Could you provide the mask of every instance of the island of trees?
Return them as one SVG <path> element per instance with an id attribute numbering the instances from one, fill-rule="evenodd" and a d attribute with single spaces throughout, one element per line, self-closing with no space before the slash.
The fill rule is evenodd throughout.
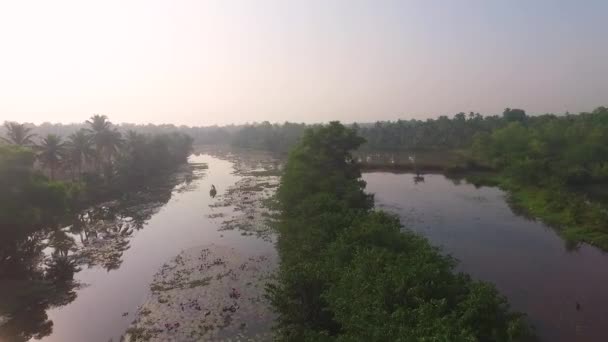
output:
<path id="1" fill-rule="evenodd" d="M 441 254 L 422 237 L 409 231 L 402 231 L 398 218 L 373 207 L 373 197 L 366 193 L 360 170 L 351 153 L 365 141 L 356 132 L 336 122 L 325 126 L 306 130 L 301 140 L 290 153 L 277 195 L 281 212 L 278 228 L 279 232 L 278 249 L 281 259 L 276 284 L 269 287 L 270 297 L 278 313 L 278 339 L 288 341 L 530 341 L 536 339 L 523 316 L 510 310 L 506 300 L 490 284 L 472 280 L 469 276 L 454 272 L 454 260 Z"/>

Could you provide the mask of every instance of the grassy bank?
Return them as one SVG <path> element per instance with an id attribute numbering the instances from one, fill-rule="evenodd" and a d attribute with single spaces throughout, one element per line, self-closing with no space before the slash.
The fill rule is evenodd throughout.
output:
<path id="1" fill-rule="evenodd" d="M 373 197 L 365 192 L 359 166 L 349 153 L 363 142 L 354 132 L 337 123 L 308 132 L 290 154 L 277 195 L 280 204 L 281 216 L 278 224 L 279 236 L 277 245 L 281 260 L 276 283 L 269 288 L 269 295 L 277 313 L 277 339 L 285 341 L 529 341 L 535 339 L 522 315 L 511 311 L 505 298 L 490 284 L 473 280 L 468 276 L 454 271 L 455 261 L 449 257 L 443 256 L 422 237 L 409 231 L 402 232 L 399 220 L 390 214 L 373 209 Z"/>

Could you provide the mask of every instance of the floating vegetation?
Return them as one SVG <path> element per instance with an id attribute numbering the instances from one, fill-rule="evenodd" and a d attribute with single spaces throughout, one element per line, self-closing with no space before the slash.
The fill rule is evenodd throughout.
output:
<path id="1" fill-rule="evenodd" d="M 224 246 L 212 245 L 186 250 L 162 267 L 154 277 L 151 287 L 152 292 L 150 297 L 139 309 L 135 320 L 126 332 L 125 341 L 164 341 L 168 340 L 183 341 L 218 340 L 226 339 L 264 341 L 273 339 L 270 333 L 274 315 L 264 295 L 264 289 L 276 265 L 276 257 L 272 255 L 245 255 L 238 253 L 235 249 Z"/>
<path id="2" fill-rule="evenodd" d="M 206 340 L 263 341 L 272 340 L 271 329 L 275 317 L 265 296 L 265 288 L 276 266 L 276 255 L 272 249 L 261 255 L 250 255 L 226 246 L 211 245 L 206 247 L 194 248 L 183 252 L 161 267 L 150 285 L 150 298 L 141 306 L 131 327 L 125 336 L 126 341 L 197 341 Z M 241 178 L 221 194 L 215 196 L 210 208 L 228 208 L 206 215 L 210 219 L 220 219 L 218 230 L 239 230 L 241 236 L 272 242 L 274 236 L 273 223 L 278 214 L 274 194 L 279 184 L 277 161 L 269 157 L 265 159 L 252 159 L 248 156 L 224 154 L 218 157 L 233 162 L 235 173 Z"/>
<path id="3" fill-rule="evenodd" d="M 264 169 L 252 169 L 260 167 L 260 163 L 257 159 L 254 163 L 241 159 L 232 160 L 235 166 L 235 174 L 241 175 L 241 179 L 227 189 L 210 207 L 214 208 L 225 207 L 234 207 L 233 213 L 226 215 L 220 213 L 208 215 L 209 218 L 224 217 L 220 230 L 240 230 L 242 236 L 255 236 L 271 242 L 273 233 L 273 222 L 278 215 L 274 194 L 280 182 L 276 172 L 264 172 Z M 262 167 L 276 164 L 276 162 L 268 161 L 262 163 Z"/>

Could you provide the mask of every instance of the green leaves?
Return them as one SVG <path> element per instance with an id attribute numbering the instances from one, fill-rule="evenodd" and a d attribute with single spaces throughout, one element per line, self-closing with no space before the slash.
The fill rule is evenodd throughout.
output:
<path id="1" fill-rule="evenodd" d="M 326 126 L 306 131 L 301 141 L 290 154 L 278 193 L 282 214 L 279 224 L 278 250 L 282 259 L 276 283 L 269 288 L 269 296 L 279 315 L 277 330 L 279 339 L 287 341 L 526 341 L 534 338 L 520 315 L 511 313 L 505 298 L 499 295 L 492 285 L 473 281 L 467 276 L 454 273 L 455 260 L 442 255 L 423 238 L 409 231 L 402 232 L 399 219 L 384 212 L 372 210 L 373 198 L 364 192 L 365 185 L 357 165 L 352 160 L 351 152 L 364 142 L 353 131 L 335 122 Z"/>

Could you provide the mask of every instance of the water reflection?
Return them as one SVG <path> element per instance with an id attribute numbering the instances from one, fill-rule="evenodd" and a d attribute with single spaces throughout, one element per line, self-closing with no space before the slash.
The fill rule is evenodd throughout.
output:
<path id="1" fill-rule="evenodd" d="M 40 339 L 51 334 L 53 330 L 53 323 L 47 315 L 47 311 L 52 308 L 63 306 L 75 300 L 76 290 L 86 285 L 74 281 L 74 275 L 84 267 L 89 268 L 98 265 L 109 271 L 117 269 L 121 266 L 123 252 L 129 248 L 129 241 L 134 232 L 145 227 L 147 221 L 165 204 L 170 200 L 174 188 L 182 183 L 186 186 L 201 174 L 200 169 L 193 165 L 171 176 L 158 180 L 143 190 L 127 192 L 120 199 L 87 209 L 61 222 L 49 223 L 48 227 L 20 227 L 9 231 L 31 231 L 26 234 L 4 235 L 0 245 L 0 341 L 26 341 L 32 338 Z"/>
<path id="2" fill-rule="evenodd" d="M 74 273 L 80 269 L 67 255 L 71 245 L 70 240 L 61 234 L 51 234 L 49 238 L 44 232 L 36 232 L 19 241 L 13 241 L 13 248 L 8 256 L 4 256 L 0 262 L 0 310 L 2 314 L 8 316 L 7 320 L 0 328 L 0 341 L 26 341 L 33 337 L 40 338 L 51 333 L 53 323 L 48 318 L 46 311 L 50 308 L 64 305 L 73 301 L 76 296 L 75 290 L 79 284 L 74 281 Z M 44 250 L 47 246 L 53 251 L 49 257 L 45 255 Z"/>

